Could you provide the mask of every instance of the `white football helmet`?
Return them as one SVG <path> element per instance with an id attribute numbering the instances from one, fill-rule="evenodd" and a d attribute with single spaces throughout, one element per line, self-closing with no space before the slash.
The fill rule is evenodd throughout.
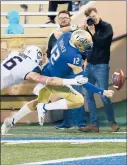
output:
<path id="1" fill-rule="evenodd" d="M 40 66 L 42 65 L 43 58 L 41 49 L 39 47 L 35 46 L 28 46 L 24 51 L 23 53 L 29 57 L 29 58 L 35 62 Z"/>
<path id="2" fill-rule="evenodd" d="M 71 36 L 71 41 L 80 52 L 83 53 L 87 50 L 90 49 L 90 46 L 91 48 L 93 44 L 91 35 L 89 34 L 90 33 L 84 30 L 77 30 L 73 32 Z"/>

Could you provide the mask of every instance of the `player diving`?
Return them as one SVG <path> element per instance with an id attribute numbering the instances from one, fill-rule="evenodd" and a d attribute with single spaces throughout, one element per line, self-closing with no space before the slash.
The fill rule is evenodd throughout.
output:
<path id="1" fill-rule="evenodd" d="M 42 59 L 42 53 L 41 49 L 36 46 L 30 46 L 26 48 L 23 53 L 20 53 L 15 51 L 11 52 L 8 56 L 1 64 L 1 90 L 9 87 L 14 85 L 22 83 L 25 80 L 27 80 L 39 83 L 43 83 L 43 84 L 59 86 L 62 85 L 67 85 L 65 84 L 64 84 L 64 80 L 60 78 L 54 77 L 49 77 L 41 75 L 40 76 L 41 71 Z M 76 77 L 76 79 L 72 79 L 68 80 L 69 84 L 72 85 L 80 85 L 82 80 L 78 80 Z M 84 78 L 82 79 L 84 80 Z"/>
<path id="2" fill-rule="evenodd" d="M 89 83 L 87 78 L 83 76 L 82 61 L 82 54 L 86 54 L 87 51 L 91 48 L 92 44 L 92 39 L 90 35 L 87 31 L 81 30 L 77 30 L 72 33 L 70 32 L 62 33 L 58 32 L 58 39 L 51 52 L 51 57 L 49 61 L 43 68 L 41 72 L 41 75 L 47 77 L 45 81 L 45 83 L 39 82 L 35 88 L 34 89 L 34 94 L 38 95 L 37 99 L 31 101 L 25 104 L 13 117 L 5 119 L 1 129 L 2 133 L 2 134 L 6 134 L 9 130 L 11 128 L 16 124 L 16 122 L 28 114 L 37 109 L 38 113 L 38 118 L 40 126 L 41 125 L 43 125 L 45 117 L 45 116 L 49 110 L 66 110 L 81 107 L 84 103 L 84 99 L 82 95 L 70 86 L 73 84 L 71 82 L 75 80 L 73 79 L 67 79 L 68 76 L 72 75 L 76 75 L 76 79 L 80 81 L 77 85 L 80 84 L 87 90 L 90 90 L 95 93 L 103 95 L 107 97 L 112 97 L 114 93 L 114 91 L 110 90 L 105 90 L 98 88 L 90 83 Z M 63 81 L 62 85 L 58 86 L 55 86 L 49 83 L 48 84 L 50 77 L 58 77 L 59 80 L 63 80 Z M 60 97 L 61 99 L 55 102 L 49 104 L 49 100 L 52 93 Z"/>

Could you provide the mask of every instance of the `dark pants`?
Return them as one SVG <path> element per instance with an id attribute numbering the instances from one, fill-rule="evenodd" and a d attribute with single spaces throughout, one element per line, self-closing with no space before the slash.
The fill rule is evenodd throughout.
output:
<path id="1" fill-rule="evenodd" d="M 108 89 L 109 81 L 109 65 L 107 64 L 96 64 L 98 65 L 87 64 L 85 71 L 85 74 L 88 78 L 90 83 L 95 84 L 97 84 L 97 86 L 103 89 Z M 91 91 L 87 91 L 86 89 L 86 101 L 87 103 L 90 116 L 90 124 L 99 125 L 96 110 L 96 104 L 94 99 L 94 95 Z M 101 96 L 102 102 L 103 100 L 104 107 L 107 117 L 108 121 L 111 122 L 115 122 L 114 113 L 114 112 L 110 99 L 104 96 Z"/>
<path id="2" fill-rule="evenodd" d="M 70 110 L 68 110 L 64 111 L 64 113 L 63 120 L 64 118 L 62 125 L 66 127 L 72 127 L 73 125 L 77 125 L 79 127 L 84 127 L 85 125 L 85 109 L 83 105 L 82 107 Z M 73 86 L 74 89 L 81 93 L 82 93 L 82 87 L 80 86 Z"/>
<path id="3" fill-rule="evenodd" d="M 59 3 L 60 4 L 68 3 L 68 11 L 72 11 L 72 1 L 49 1 L 49 10 L 48 8 L 49 12 L 53 12 L 54 10 L 54 13 L 57 9 Z M 48 16 L 50 19 L 50 20 L 54 20 L 56 16 L 50 16 L 52 15 Z"/>
<path id="4" fill-rule="evenodd" d="M 80 6 L 86 5 L 90 0 L 83 0 L 81 1 L 80 2 Z"/>

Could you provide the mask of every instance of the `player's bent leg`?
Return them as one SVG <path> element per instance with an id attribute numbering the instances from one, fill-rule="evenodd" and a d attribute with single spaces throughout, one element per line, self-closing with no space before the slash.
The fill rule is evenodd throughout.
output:
<path id="1" fill-rule="evenodd" d="M 36 110 L 36 105 L 38 104 L 38 100 L 36 99 L 34 100 L 33 100 L 27 103 L 14 115 L 12 119 L 14 124 L 18 123 L 16 122 L 18 121 L 33 111 Z"/>
<path id="2" fill-rule="evenodd" d="M 83 96 L 79 93 L 76 93 L 76 95 L 71 95 L 70 98 L 67 98 L 68 109 L 71 109 L 78 108 L 84 105 L 84 100 Z"/>
<path id="3" fill-rule="evenodd" d="M 45 116 L 47 112 L 47 110 L 54 110 L 61 109 L 65 110 L 70 109 L 81 107 L 84 103 L 84 99 L 82 95 L 70 86 L 62 86 L 58 87 L 52 86 L 46 86 L 46 87 L 41 89 L 39 93 L 38 100 L 39 104 L 38 102 L 37 108 L 39 120 L 40 125 L 43 125 Z M 61 98 L 64 98 L 60 100 L 52 103 L 46 104 L 45 103 L 49 100 L 52 93 L 55 94 Z M 42 102 L 44 103 L 41 103 Z"/>
<path id="4" fill-rule="evenodd" d="M 84 99 L 82 95 L 69 85 L 61 87 L 58 87 L 60 88 L 54 87 L 52 89 L 52 93 L 54 93 L 58 95 L 59 97 L 63 98 L 67 101 L 67 105 L 68 109 L 78 108 L 82 106 L 83 104 L 84 106 Z"/>
<path id="5" fill-rule="evenodd" d="M 29 102 L 26 104 L 25 104 L 31 111 L 35 111 L 36 109 L 36 107 L 38 103 L 38 99 L 34 99 L 36 100 L 33 100 Z"/>
<path id="6" fill-rule="evenodd" d="M 44 113 L 48 110 L 55 110 L 62 109 L 64 110 L 71 109 L 75 108 L 80 107 L 84 104 L 84 99 L 82 95 L 71 87 L 71 86 L 58 87 L 54 87 L 51 86 L 46 88 L 49 88 L 49 92 L 51 89 L 51 92 L 57 95 L 62 98 L 64 98 L 60 100 L 53 103 L 45 104 L 39 103 L 37 107 L 37 109 L 43 109 L 39 111 L 43 111 Z"/>

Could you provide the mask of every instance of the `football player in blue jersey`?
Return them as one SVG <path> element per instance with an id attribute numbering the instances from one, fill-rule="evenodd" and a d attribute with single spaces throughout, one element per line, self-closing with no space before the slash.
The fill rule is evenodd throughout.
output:
<path id="1" fill-rule="evenodd" d="M 48 76 L 54 76 L 62 78 L 64 78 L 68 76 L 66 75 L 81 74 L 77 77 L 81 78 L 83 76 L 82 63 L 82 54 L 89 50 L 92 45 L 92 38 L 88 32 L 84 30 L 77 30 L 72 33 L 68 32 L 61 34 L 61 32 L 58 36 L 58 39 L 56 43 L 51 52 L 51 57 L 49 61 L 43 69 L 41 74 Z M 40 86 L 38 91 L 38 84 L 35 90 L 37 94 L 38 92 L 38 102 L 42 102 L 43 100 L 43 103 L 38 103 L 37 108 L 39 120 L 40 125 L 43 125 L 45 113 L 49 110 L 54 110 L 61 109 L 65 110 L 70 109 L 81 107 L 84 103 L 84 99 L 82 95 L 71 87 L 71 86 L 67 85 L 67 86 L 56 87 L 50 86 L 45 86 L 41 85 L 41 89 Z M 112 97 L 114 93 L 112 90 L 103 90 L 98 88 L 87 82 L 82 86 L 84 87 L 88 90 L 90 90 L 95 93 L 100 93 L 98 94 L 104 95 L 108 97 Z M 56 102 L 47 104 L 49 100 L 52 93 L 53 93 L 63 98 Z M 68 84 L 68 80 L 66 80 L 67 82 Z"/>
<path id="2" fill-rule="evenodd" d="M 74 84 L 74 79 L 63 79 L 63 86 L 56 86 L 47 85 L 49 81 L 49 78 L 47 78 L 46 84 L 38 84 L 34 89 L 34 93 L 39 97 L 35 100 L 31 101 L 25 105 L 21 108 L 24 113 L 20 114 L 20 113 L 13 117 L 10 121 L 6 122 L 6 132 L 20 119 L 29 113 L 37 108 L 39 124 L 43 126 L 45 115 L 48 110 L 57 110 L 61 109 L 65 110 L 80 107 L 84 104 L 84 100 L 83 96 L 69 85 L 70 84 L 78 85 L 82 85 L 88 90 L 90 90 L 94 92 L 108 97 L 112 97 L 114 93 L 112 90 L 104 90 L 100 89 L 89 83 L 87 78 L 83 77 L 82 64 L 82 54 L 89 50 L 92 45 L 92 40 L 90 35 L 87 31 L 81 30 L 77 30 L 72 33 L 68 32 L 63 34 L 59 33 L 57 41 L 51 52 L 51 56 L 50 61 L 46 64 L 42 70 L 42 75 L 47 76 L 63 78 L 67 77 L 69 75 L 78 74 L 80 75 L 75 78 L 76 81 L 77 79 L 76 84 Z M 48 103 L 51 95 L 52 93 L 58 95 L 61 99 L 58 101 L 52 103 Z"/>

